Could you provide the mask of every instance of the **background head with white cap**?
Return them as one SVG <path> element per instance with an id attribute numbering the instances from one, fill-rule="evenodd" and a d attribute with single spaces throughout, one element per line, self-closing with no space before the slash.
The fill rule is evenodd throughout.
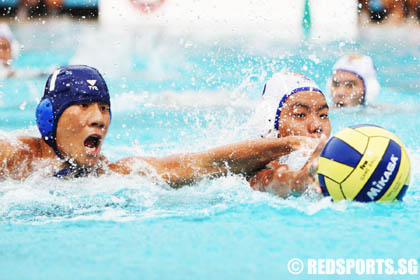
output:
<path id="1" fill-rule="evenodd" d="M 371 58 L 365 55 L 347 55 L 338 60 L 333 67 L 333 71 L 332 76 L 329 80 L 327 85 L 332 98 L 333 103 L 338 107 L 345 107 L 361 105 L 365 105 L 373 102 L 379 92 L 380 86 L 377 80 L 375 67 Z"/>
<path id="2" fill-rule="evenodd" d="M 256 114 L 263 137 L 305 136 L 316 137 L 323 135 L 329 137 L 331 128 L 328 116 L 328 106 L 325 98 L 322 92 L 313 80 L 300 73 L 281 72 L 275 74 L 267 82 L 264 87 L 262 99 L 256 110 Z"/>
<path id="3" fill-rule="evenodd" d="M 19 45 L 17 41 L 14 37 L 9 27 L 6 23 L 0 23 L 0 63 L 1 65 L 6 67 L 11 65 L 13 59 L 17 57 L 18 55 L 19 49 Z"/>

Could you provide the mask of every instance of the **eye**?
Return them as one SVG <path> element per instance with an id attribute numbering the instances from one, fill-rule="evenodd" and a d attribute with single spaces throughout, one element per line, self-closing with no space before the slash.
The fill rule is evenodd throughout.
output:
<path id="1" fill-rule="evenodd" d="M 345 85 L 346 87 L 352 89 L 350 88 L 354 88 L 354 84 L 350 82 L 349 82 L 345 83 Z"/>
<path id="2" fill-rule="evenodd" d="M 82 103 L 79 105 L 83 108 L 88 108 L 89 106 L 89 104 L 87 103 Z"/>
<path id="3" fill-rule="evenodd" d="M 107 110 L 109 112 L 110 111 L 110 107 L 107 105 L 101 105 L 100 107 L 102 111 L 106 112 Z"/>
<path id="4" fill-rule="evenodd" d="M 324 120 L 324 119 L 328 119 L 329 117 L 329 115 L 327 114 L 322 114 L 321 113 L 320 118 Z"/>
<path id="5" fill-rule="evenodd" d="M 295 113 L 292 115 L 296 118 L 299 118 L 300 119 L 305 117 L 305 114 L 303 113 Z"/>
<path id="6" fill-rule="evenodd" d="M 335 87 L 339 87 L 340 85 L 340 83 L 338 81 L 334 80 L 332 82 L 332 86 Z"/>

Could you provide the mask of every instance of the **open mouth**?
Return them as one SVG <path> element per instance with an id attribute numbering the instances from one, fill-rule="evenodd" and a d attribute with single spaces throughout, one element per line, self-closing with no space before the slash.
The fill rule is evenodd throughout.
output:
<path id="1" fill-rule="evenodd" d="M 84 145 L 86 149 L 88 154 L 95 155 L 99 153 L 100 144 L 101 144 L 102 137 L 98 135 L 91 135 L 87 137 L 84 142 Z"/>

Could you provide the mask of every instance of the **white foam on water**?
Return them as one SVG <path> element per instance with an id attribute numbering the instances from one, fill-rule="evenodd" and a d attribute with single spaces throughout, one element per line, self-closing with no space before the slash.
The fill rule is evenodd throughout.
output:
<path id="1" fill-rule="evenodd" d="M 408 22 L 404 24 L 393 25 L 391 29 L 387 24 L 376 24 L 362 25 L 361 28 L 364 31 L 360 33 L 363 40 L 371 41 L 378 44 L 386 43 L 390 42 L 398 42 L 401 46 L 412 45 L 418 45 L 420 42 L 420 32 L 417 22 Z M 400 50 L 394 50 L 397 52 Z"/>
<path id="2" fill-rule="evenodd" d="M 17 141 L 19 136 L 39 137 L 40 137 L 40 134 L 38 129 L 37 126 L 29 126 L 31 127 L 21 129 L 17 129 L 12 131 L 6 131 L 0 130 L 0 139 L 6 140 L 12 144 L 19 144 L 21 143 Z"/>
<path id="3" fill-rule="evenodd" d="M 144 177 L 134 175 L 124 176 L 114 174 L 97 178 L 92 177 L 68 180 L 40 176 L 36 174 L 23 181 L 17 181 L 7 180 L 2 182 L 2 187 L 0 191 L 0 221 L 4 222 L 37 224 L 42 223 L 85 220 L 118 221 L 122 222 L 141 219 L 163 219 L 170 218 L 197 219 L 208 218 L 223 213 L 241 210 L 244 204 L 246 208 L 259 207 L 270 208 L 279 210 L 286 209 L 296 209 L 309 215 L 313 214 L 323 209 L 334 207 L 341 211 L 339 207 L 318 198 L 304 196 L 300 198 L 286 199 L 281 199 L 270 194 L 253 191 L 242 176 L 230 175 L 216 179 L 204 179 L 196 184 L 175 190 L 164 184 L 157 184 L 154 180 Z"/>
<path id="4" fill-rule="evenodd" d="M 290 211 L 297 211 L 307 215 L 315 215 L 325 210 L 337 212 L 343 212 L 358 208 L 369 209 L 376 206 L 346 201 L 335 203 L 329 198 L 325 198 L 310 191 L 304 195 L 282 199 L 268 193 L 253 191 L 246 180 L 241 176 L 229 175 L 215 179 L 204 179 L 192 185 L 177 189 L 173 189 L 167 185 L 147 177 L 132 175 L 124 176 L 115 174 L 98 177 L 91 177 L 68 180 L 46 177 L 41 173 L 36 173 L 27 179 L 22 181 L 6 180 L 1 182 L 0 197 L 0 222 L 40 224 L 54 222 L 89 220 L 126 222 L 135 220 L 166 219 L 175 218 L 188 219 L 206 219 L 225 213 L 241 212 L 246 209 L 263 208 L 263 212 L 270 209 L 281 214 Z M 412 183 L 408 191 L 410 197 L 406 203 L 411 205 L 413 199 L 418 198 L 418 187 Z M 420 156 L 411 156 L 413 171 L 412 182 L 418 182 L 419 178 L 414 167 L 420 163 Z M 303 163 L 307 158 L 307 154 L 295 154 Z M 409 150 L 410 155 L 420 154 L 416 151 Z"/>
<path id="5" fill-rule="evenodd" d="M 111 100 L 113 112 L 126 112 L 139 110 L 140 106 L 165 109 L 180 110 L 187 108 L 211 108 L 215 107 L 224 108 L 229 107 L 246 109 L 251 110 L 255 107 L 255 101 L 250 99 L 247 94 L 238 92 L 233 92 L 221 90 L 219 91 L 187 91 L 180 92 L 178 91 L 165 91 L 158 94 L 152 94 L 148 92 L 135 93 L 134 91 L 118 94 Z"/>

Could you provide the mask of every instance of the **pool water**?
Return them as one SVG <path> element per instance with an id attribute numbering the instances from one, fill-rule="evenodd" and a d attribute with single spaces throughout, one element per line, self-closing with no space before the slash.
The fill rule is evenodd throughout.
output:
<path id="1" fill-rule="evenodd" d="M 12 26 L 24 48 L 15 64 L 16 69 L 28 72 L 49 72 L 57 66 L 72 63 L 85 63 L 99 68 L 104 74 L 111 92 L 113 117 L 108 136 L 103 148 L 104 154 L 113 160 L 132 155 L 162 156 L 174 153 L 199 151 L 219 145 L 256 137 L 246 126 L 267 78 L 286 67 L 290 71 L 302 72 L 313 78 L 323 89 L 333 63 L 342 55 L 354 52 L 361 52 L 372 56 L 378 69 L 378 75 L 382 88 L 376 102 L 385 106 L 377 108 L 330 111 L 333 133 L 349 125 L 371 123 L 385 127 L 400 137 L 408 149 L 412 167 L 412 180 L 403 203 L 367 204 L 348 202 L 332 203 L 329 199 L 311 195 L 281 199 L 266 193 L 253 192 L 243 177 L 231 175 L 213 180 L 204 179 L 196 184 L 175 190 L 142 177 L 113 175 L 99 178 L 83 178 L 67 181 L 35 174 L 22 182 L 8 180 L 0 182 L 0 279 L 302 279 L 312 278 L 325 279 L 332 276 L 291 275 L 286 269 L 290 258 L 412 258 L 420 260 L 419 176 L 420 124 L 419 68 L 420 48 L 415 44 L 386 37 L 386 31 L 381 31 L 382 39 L 361 38 L 358 42 L 334 42 L 326 44 L 234 41 L 226 37 L 211 43 L 188 37 L 166 37 L 159 31 L 134 32 L 130 37 L 107 33 L 95 24 L 60 21 Z M 36 78 L 16 78 L 0 81 L 0 136 L 9 138 L 19 135 L 38 135 L 34 113 L 46 80 L 46 75 Z M 352 279 L 388 279 L 386 275 L 376 277 L 352 275 Z M 418 276 L 405 275 L 403 279 L 417 279 Z"/>

